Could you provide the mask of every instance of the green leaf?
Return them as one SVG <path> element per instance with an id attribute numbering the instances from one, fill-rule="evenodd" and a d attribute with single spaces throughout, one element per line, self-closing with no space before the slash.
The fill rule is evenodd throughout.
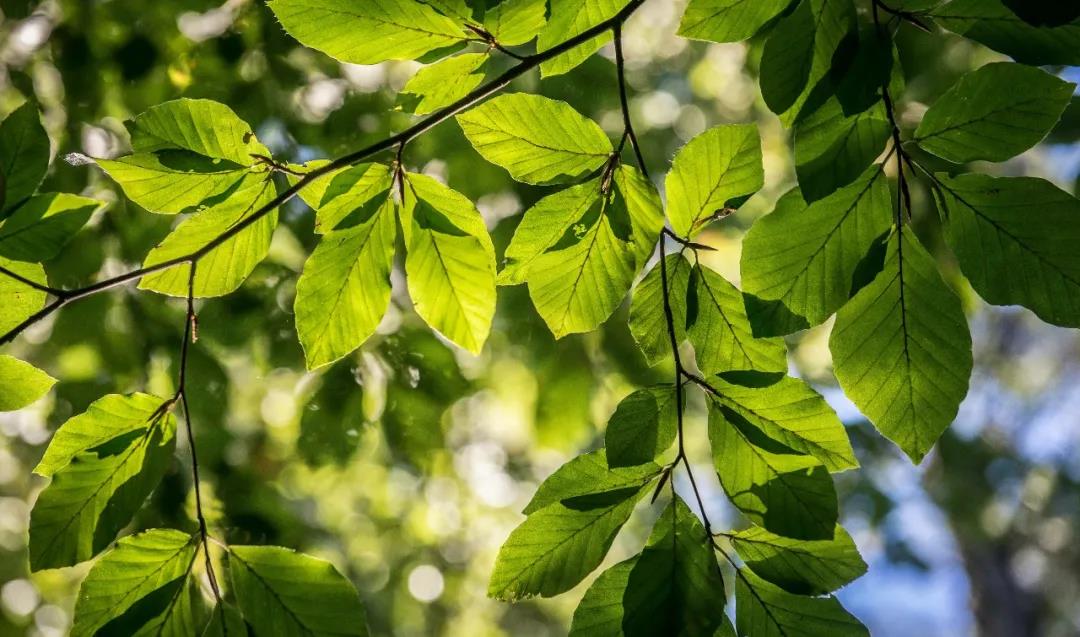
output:
<path id="1" fill-rule="evenodd" d="M 678 635 L 688 637 L 711 637 L 727 620 L 721 600 L 725 599 L 723 579 L 706 530 L 682 500 L 676 496 L 657 521 L 647 545 L 633 567 L 623 596 L 624 614 L 622 625 L 626 637 L 665 635 Z"/>
<path id="2" fill-rule="evenodd" d="M 90 217 L 104 203 L 96 200 L 69 194 L 49 193 L 31 197 L 18 207 L 0 226 L 0 255 L 17 260 L 31 262 L 44 262 L 55 258 L 71 238 L 83 227 Z"/>
<path id="3" fill-rule="evenodd" d="M 734 285 L 706 266 L 698 264 L 691 270 L 689 295 L 692 300 L 687 303 L 687 334 L 695 349 L 695 355 L 698 366 L 705 375 L 737 370 L 752 370 L 783 372 L 787 370 L 786 347 L 782 338 L 755 338 L 747 316 L 742 295 Z"/>
<path id="4" fill-rule="evenodd" d="M 534 512 L 514 530 L 500 549 L 488 587 L 488 595 L 496 599 L 513 601 L 537 595 L 550 597 L 571 589 L 600 564 L 620 529 L 630 516 L 636 503 L 647 490 L 646 486 L 625 488 L 596 494 L 582 495 L 548 505 Z"/>
<path id="5" fill-rule="evenodd" d="M 356 225 L 358 218 L 364 219 L 370 211 L 369 204 L 376 196 L 387 192 L 392 186 L 392 176 L 389 168 L 383 164 L 373 163 L 347 167 L 316 178 L 307 186 L 299 191 L 299 195 L 316 213 L 315 229 L 317 233 L 326 233 L 333 230 Z M 301 166 L 292 166 L 294 170 L 304 172 L 317 169 L 328 163 L 328 160 L 316 160 Z M 289 179 L 291 185 L 295 185 L 300 178 L 290 174 Z"/>
<path id="6" fill-rule="evenodd" d="M 5 334 L 44 307 L 47 299 L 46 293 L 8 275 L 9 271 L 26 280 L 42 285 L 47 285 L 47 279 L 43 268 L 40 264 L 11 261 L 0 255 L 0 266 L 5 272 L 0 271 L 0 335 Z"/>
<path id="7" fill-rule="evenodd" d="M 31 570 L 37 570 L 70 566 L 91 558 L 113 541 L 117 533 L 129 523 L 132 517 L 156 486 L 167 468 L 175 446 L 175 422 L 170 414 L 164 414 L 145 424 L 143 428 L 118 436 L 74 455 L 67 465 L 53 473 L 51 482 L 40 494 L 31 513 L 29 550 Z"/>
<path id="8" fill-rule="evenodd" d="M 584 217 L 568 229 L 564 240 L 533 261 L 529 271 L 529 293 L 536 309 L 557 339 L 570 334 L 592 331 L 609 318 L 628 292 L 635 276 L 636 251 L 630 237 L 617 234 L 626 229 L 624 224 L 629 217 L 625 199 L 616 192 L 601 199 L 600 206 L 591 208 Z M 564 242 L 573 242 L 567 247 L 559 249 Z"/>
<path id="9" fill-rule="evenodd" d="M 149 211 L 164 214 L 174 214 L 186 211 L 212 200 L 219 200 L 235 190 L 249 172 L 249 168 L 224 160 L 213 160 L 186 151 L 165 150 L 155 153 L 134 154 L 113 160 L 97 160 L 97 164 L 114 180 L 120 185 L 127 198 Z"/>
<path id="10" fill-rule="evenodd" d="M 757 127 L 751 124 L 734 124 L 716 126 L 693 138 L 676 155 L 666 179 L 667 212 L 673 229 L 679 236 L 690 237 L 700 229 L 700 224 L 717 212 L 758 191 L 764 183 L 760 138 Z"/>
<path id="11" fill-rule="evenodd" d="M 406 196 L 401 221 L 407 252 L 405 264 L 409 290 L 416 312 L 432 327 L 461 347 L 475 354 L 481 351 L 489 333 L 496 303 L 494 249 L 482 219 L 474 204 L 462 195 L 430 177 L 410 173 L 406 179 Z"/>
<path id="12" fill-rule="evenodd" d="M 598 180 L 590 180 L 556 192 L 541 199 L 525 212 L 504 255 L 504 268 L 499 272 L 498 281 L 499 285 L 514 285 L 526 282 L 529 276 L 529 268 L 546 252 L 560 241 L 574 222 L 585 217 L 595 207 L 600 207 L 600 186 Z"/>
<path id="13" fill-rule="evenodd" d="M 803 195 L 811 202 L 826 196 L 857 179 L 883 151 L 892 131 L 884 105 L 881 101 L 864 111 L 847 116 L 839 99 L 833 97 L 817 110 L 800 121 L 794 128 L 794 143 L 796 171 Z"/>
<path id="14" fill-rule="evenodd" d="M 502 46 L 515 46 L 527 43 L 539 34 L 547 23 L 547 0 L 504 0 L 498 4 L 489 8 L 484 16 L 484 27 Z"/>
<path id="15" fill-rule="evenodd" d="M 608 466 L 612 468 L 651 464 L 659 456 L 669 449 L 675 440 L 677 431 L 677 404 L 674 386 L 660 385 L 633 392 L 621 401 L 608 422 L 605 434 Z"/>
<path id="16" fill-rule="evenodd" d="M 892 208 L 888 184 L 880 164 L 866 170 L 855 182 L 799 211 L 798 205 L 778 206 L 773 213 L 758 219 L 744 238 L 741 265 L 743 291 L 765 301 L 780 301 L 787 311 L 806 318 L 810 326 L 820 324 L 848 300 L 852 294 L 858 268 L 873 246 L 891 228 Z"/>
<path id="17" fill-rule="evenodd" d="M 171 583 L 185 577 L 191 569 L 197 554 L 198 536 L 170 529 L 152 529 L 121 539 L 114 548 L 102 555 L 94 564 L 80 586 L 71 637 L 91 637 L 112 620 L 121 616 L 140 600 Z"/>
<path id="18" fill-rule="evenodd" d="M 252 154 L 270 155 L 269 150 L 256 139 L 250 125 L 241 119 L 227 106 L 212 100 L 182 98 L 153 106 L 136 117 L 129 125 L 133 150 L 137 153 L 154 153 L 170 150 L 184 150 L 212 159 L 225 160 L 241 166 L 250 166 L 253 162 Z"/>
<path id="19" fill-rule="evenodd" d="M 464 97 L 482 82 L 485 74 L 482 68 L 489 58 L 488 53 L 467 53 L 451 57 L 420 69 L 405 85 L 401 90 L 398 102 L 405 105 L 405 110 L 418 115 L 427 114 L 451 104 Z M 413 96 L 403 100 L 401 96 Z"/>
<path id="20" fill-rule="evenodd" d="M 537 51 L 542 52 L 555 47 L 614 16 L 627 4 L 629 0 L 550 0 L 550 16 L 545 27 L 539 34 L 537 41 Z M 609 30 L 540 65 L 541 77 L 545 78 L 566 73 L 578 66 L 610 40 L 613 36 Z"/>
<path id="21" fill-rule="evenodd" d="M 613 151 L 610 141 L 597 123 L 585 118 L 567 103 L 536 95 L 517 93 L 499 96 L 457 116 L 457 121 L 473 147 L 487 160 L 508 170 L 513 178 L 526 183 L 539 184 L 572 181 L 599 168 Z"/>
<path id="22" fill-rule="evenodd" d="M 229 550 L 229 564 L 237 604 L 257 635 L 268 637 L 289 637 L 295 635 L 361 637 L 368 635 L 365 610 L 353 585 L 328 562 L 283 548 L 270 546 L 232 546 Z"/>
<path id="23" fill-rule="evenodd" d="M 261 175 L 251 174 L 244 179 L 240 186 L 227 200 L 185 219 L 149 253 L 142 266 L 148 267 L 192 254 L 203 249 L 223 233 L 244 221 L 263 206 L 272 201 L 276 193 L 274 184 Z M 277 211 L 273 210 L 209 251 L 199 259 L 195 272 L 194 291 L 196 297 L 212 297 L 225 295 L 237 289 L 265 256 L 269 248 L 272 235 L 277 223 Z M 189 291 L 190 264 L 182 263 L 142 278 L 138 287 L 173 296 L 186 297 Z"/>
<path id="24" fill-rule="evenodd" d="M 791 449 L 768 437 L 732 410 L 712 400 L 709 412 L 709 436 L 720 481 L 732 504 L 752 522 L 780 535 L 798 539 L 827 539 L 832 537 L 838 514 L 837 499 L 833 483 L 824 465 L 812 456 L 795 454 Z"/>
<path id="25" fill-rule="evenodd" d="M 867 568 L 849 534 L 838 524 L 833 538 L 825 540 L 805 541 L 783 537 L 757 527 L 753 527 L 727 535 L 743 562 L 757 575 L 791 593 L 801 595 L 818 595 L 830 593 L 866 574 Z"/>
<path id="26" fill-rule="evenodd" d="M 1032 310 L 1044 321 L 1065 327 L 1080 327 L 1080 252 L 1076 248 L 1080 241 L 1080 201 L 1044 180 L 1033 178 L 994 178 L 984 175 L 970 174 L 953 177 L 938 175 L 939 188 L 934 189 L 945 222 L 946 238 L 957 258 L 964 274 L 982 298 L 994 305 L 1022 305 Z"/>
<path id="27" fill-rule="evenodd" d="M 309 370 L 337 361 L 357 348 L 375 331 L 389 305 L 391 290 L 390 274 L 392 270 L 397 229 L 394 203 L 388 192 L 381 205 L 372 199 L 373 216 L 355 226 L 330 232 L 324 236 L 305 264 L 304 269 L 297 283 L 294 311 L 297 330 Z"/>
<path id="28" fill-rule="evenodd" d="M 248 633 L 249 629 L 240 612 L 233 605 L 226 603 L 222 603 L 215 607 L 201 635 L 203 637 L 228 637 L 232 636 L 245 637 Z"/>
<path id="29" fill-rule="evenodd" d="M 470 4 L 477 4 L 482 7 L 484 4 L 484 0 L 419 0 L 421 3 L 429 5 L 444 15 L 462 22 L 472 22 L 474 18 L 474 11 Z"/>
<path id="30" fill-rule="evenodd" d="M 35 402 L 44 396 L 56 382 L 54 378 L 30 364 L 10 356 L 0 354 L 0 412 L 17 411 Z"/>
<path id="31" fill-rule="evenodd" d="M 268 5 L 286 31 L 301 43 L 324 53 L 340 61 L 358 64 L 375 64 L 388 60 L 403 60 L 416 59 L 430 52 L 456 44 L 467 39 L 467 34 L 452 19 L 441 14 L 431 7 L 412 0 L 381 0 L 366 3 L 361 7 L 351 0 L 271 0 Z"/>
<path id="32" fill-rule="evenodd" d="M 716 403 L 750 423 L 768 437 L 797 452 L 815 456 L 831 472 L 839 472 L 858 467 L 846 430 L 831 406 L 806 381 L 788 376 L 764 375 L 764 382 L 748 382 L 741 384 L 719 377 L 710 379 L 710 384 L 721 394 L 713 399 Z"/>
<path id="33" fill-rule="evenodd" d="M 784 126 L 791 126 L 802 116 L 808 107 L 815 107 L 825 94 L 833 91 L 832 81 L 835 75 L 846 76 L 849 70 L 844 66 L 853 56 L 852 51 L 845 52 L 845 45 L 854 38 L 857 21 L 854 3 L 850 0 L 805 0 L 809 5 L 813 21 L 813 51 L 793 51 L 792 55 L 809 56 L 809 71 L 800 93 L 793 98 L 789 93 L 777 106 L 791 102 L 787 110 L 778 113 Z M 787 88 L 793 94 L 798 85 Z M 838 62 L 838 67 L 834 68 L 834 61 Z"/>
<path id="34" fill-rule="evenodd" d="M 807 86 L 815 58 L 814 49 L 816 31 L 815 16 L 811 8 L 811 2 L 807 0 L 799 3 L 791 13 L 783 17 L 769 35 L 763 47 L 759 74 L 762 98 L 773 113 L 783 113 L 793 106 Z"/>
<path id="35" fill-rule="evenodd" d="M 568 637 L 624 637 L 622 626 L 624 611 L 623 597 L 631 572 L 640 556 L 634 556 L 607 569 L 589 586 L 574 612 Z"/>
<path id="36" fill-rule="evenodd" d="M 972 368 L 971 338 L 959 298 L 940 276 L 935 262 L 910 231 L 896 234 L 890 239 L 883 271 L 838 312 L 830 343 L 836 377 L 845 393 L 882 433 L 901 447 L 914 462 L 919 462 L 953 420 L 967 391 Z"/>
<path id="37" fill-rule="evenodd" d="M 608 458 L 604 449 L 580 455 L 563 465 L 548 477 L 540 486 L 532 499 L 522 512 L 528 516 L 551 505 L 584 496 L 626 491 L 628 489 L 639 489 L 653 480 L 661 471 L 661 467 L 649 459 L 635 466 L 623 467 L 610 466 Z"/>
<path id="38" fill-rule="evenodd" d="M 43 180 L 48 169 L 50 157 L 50 140 L 40 120 L 36 105 L 27 101 L 0 123 L 0 184 L 0 219 L 6 217 L 9 212 L 34 193 Z"/>
<path id="39" fill-rule="evenodd" d="M 736 578 L 736 624 L 739 637 L 869 637 L 870 632 L 833 597 L 818 598 L 793 595 L 774 586 L 743 569 Z"/>
<path id="40" fill-rule="evenodd" d="M 929 14 L 947 29 L 1010 56 L 1018 62 L 1035 65 L 1080 65 L 1080 25 L 1076 21 L 1055 27 L 1036 27 L 1026 22 L 998 0 L 954 0 L 931 10 Z M 1064 6 L 1070 3 L 1057 3 Z"/>
<path id="41" fill-rule="evenodd" d="M 629 320 L 629 329 L 649 365 L 655 365 L 672 355 L 663 300 L 663 284 L 661 267 L 658 262 L 635 287 L 631 301 Z M 687 298 L 691 265 L 679 252 L 665 256 L 669 287 L 669 298 L 677 340 L 680 345 L 686 338 L 686 324 Z"/>
<path id="42" fill-rule="evenodd" d="M 628 219 L 617 219 L 617 226 L 624 226 L 629 221 L 635 274 L 646 265 L 653 254 L 661 231 L 665 223 L 663 204 L 656 188 L 636 167 L 626 164 L 619 164 L 613 172 L 613 181 L 616 194 L 624 200 Z M 625 236 L 625 228 L 618 228 L 619 237 Z"/>
<path id="43" fill-rule="evenodd" d="M 1080 19 L 1080 6 L 1072 3 L 1062 3 L 1057 0 L 1003 0 L 1004 4 L 1014 13 L 1028 23 L 1037 26 L 1059 26 Z"/>
<path id="44" fill-rule="evenodd" d="M 145 430 L 166 401 L 162 398 L 144 393 L 134 393 L 129 395 L 109 394 L 91 403 L 85 412 L 69 419 L 56 431 L 44 455 L 32 472 L 45 477 L 51 477 L 66 466 L 80 453 L 92 450 L 126 434 Z"/>
<path id="45" fill-rule="evenodd" d="M 1041 70 L 1019 64 L 993 62 L 965 75 L 926 112 L 915 134 L 917 143 L 927 151 L 953 162 L 960 163 L 978 160 L 1004 161 L 1034 146 L 1046 136 L 1058 121 L 1070 101 L 1075 86 Z"/>
<path id="46" fill-rule="evenodd" d="M 790 0 L 691 0 L 687 6 L 677 34 L 688 38 L 721 42 L 734 42 L 744 40 L 756 34 L 762 27 L 779 14 L 790 4 Z"/>

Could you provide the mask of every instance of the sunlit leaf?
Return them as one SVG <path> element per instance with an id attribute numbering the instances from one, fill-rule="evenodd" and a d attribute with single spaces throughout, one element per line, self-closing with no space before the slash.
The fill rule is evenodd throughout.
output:
<path id="1" fill-rule="evenodd" d="M 9 411 L 15 411 L 27 406 L 44 396 L 56 382 L 54 378 L 30 364 L 8 355 L 0 355 L 0 412 Z"/>
<path id="2" fill-rule="evenodd" d="M 44 286 L 48 282 L 43 268 L 40 264 L 12 261 L 0 256 L 0 268 L 8 272 L 0 271 L 0 335 L 7 332 L 21 323 L 43 307 L 47 299 L 46 293 L 26 283 L 28 281 Z M 7 272 L 13 273 L 23 280 L 9 276 Z"/>
<path id="3" fill-rule="evenodd" d="M 90 217 L 103 203 L 96 200 L 69 194 L 49 193 L 31 197 L 13 211 L 9 217 L 0 224 L 0 255 L 12 259 L 30 262 L 44 262 L 55 258 L 66 244 L 86 223 Z"/>
<path id="4" fill-rule="evenodd" d="M 550 16 L 537 41 L 537 51 L 541 52 L 554 47 L 600 23 L 614 16 L 627 4 L 629 0 L 550 0 Z M 573 69 L 582 63 L 611 39 L 611 32 L 607 31 L 552 59 L 541 64 L 541 77 L 548 77 L 563 74 Z"/>
<path id="5" fill-rule="evenodd" d="M 733 42 L 747 39 L 752 36 L 768 22 L 780 13 L 790 4 L 790 0 L 692 0 L 688 3 L 679 28 L 678 34 L 685 37 L 720 42 Z"/>
<path id="6" fill-rule="evenodd" d="M 868 570 L 849 534 L 838 524 L 833 538 L 825 540 L 796 540 L 771 533 L 761 528 L 753 527 L 727 535 L 743 561 L 755 574 L 789 592 L 801 595 L 818 595 L 832 592 L 862 576 Z"/>
<path id="7" fill-rule="evenodd" d="M 547 0 L 505 0 L 488 8 L 484 16 L 484 27 L 501 45 L 508 46 L 522 45 L 536 37 L 544 27 L 547 21 Z"/>
<path id="8" fill-rule="evenodd" d="M 583 496 L 640 488 L 661 473 L 661 467 L 648 459 L 634 466 L 620 467 L 610 465 L 604 448 L 594 452 L 583 454 L 567 462 L 547 478 L 539 487 L 523 513 L 529 515 L 556 503 Z"/>
<path id="9" fill-rule="evenodd" d="M 999 0 L 954 0 L 930 10 L 930 14 L 945 28 L 1012 57 L 1018 62 L 1035 65 L 1061 64 L 1066 65 L 1080 65 L 1080 24 L 1076 21 L 1053 27 L 1036 27 L 1026 22 Z M 1057 2 L 1063 7 L 1068 6 L 1069 2 Z"/>
<path id="10" fill-rule="evenodd" d="M 817 598 L 790 594 L 768 583 L 744 569 L 736 579 L 736 625 L 739 637 L 869 637 L 870 632 L 833 597 Z"/>
<path id="11" fill-rule="evenodd" d="M 411 98 L 399 97 L 399 103 L 404 103 L 407 110 L 419 115 L 430 113 L 453 103 L 466 95 L 483 81 L 484 75 L 482 68 L 488 59 L 488 55 L 484 53 L 467 53 L 448 58 L 421 69 L 409 80 L 401 90 L 401 96 L 411 96 Z"/>
<path id="12" fill-rule="evenodd" d="M 629 320 L 629 328 L 639 348 L 650 365 L 655 365 L 672 355 L 664 306 L 662 270 L 658 262 L 635 287 L 632 297 Z M 691 265 L 680 253 L 666 256 L 669 299 L 677 342 L 681 344 L 686 339 L 686 303 Z"/>

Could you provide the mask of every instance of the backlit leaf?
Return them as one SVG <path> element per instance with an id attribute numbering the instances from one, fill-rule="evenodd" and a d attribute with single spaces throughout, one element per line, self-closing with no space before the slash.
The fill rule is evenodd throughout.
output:
<path id="1" fill-rule="evenodd" d="M 818 595 L 832 592 L 863 575 L 868 570 L 849 534 L 838 524 L 833 538 L 825 540 L 796 540 L 777 535 L 758 527 L 753 527 L 727 535 L 743 561 L 755 574 L 789 592 L 801 595 Z"/>
<path id="2" fill-rule="evenodd" d="M 0 355 L 0 412 L 19 410 L 33 403 L 45 395 L 57 381 L 47 374 L 28 363 L 7 355 Z"/>

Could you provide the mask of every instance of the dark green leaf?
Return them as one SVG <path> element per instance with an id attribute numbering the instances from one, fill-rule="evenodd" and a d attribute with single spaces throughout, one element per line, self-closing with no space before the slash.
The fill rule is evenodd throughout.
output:
<path id="1" fill-rule="evenodd" d="M 608 422 L 605 437 L 608 464 L 611 468 L 650 464 L 670 447 L 675 440 L 677 428 L 677 404 L 674 386 L 660 385 L 634 392 L 622 400 Z"/>
<path id="2" fill-rule="evenodd" d="M 610 467 L 608 458 L 603 448 L 577 457 L 563 465 L 545 480 L 540 486 L 532 499 L 522 512 L 526 515 L 530 515 L 553 504 L 584 496 L 614 492 L 622 492 L 628 489 L 639 489 L 654 479 L 661 472 L 661 467 L 649 459 L 635 466 L 619 467 Z"/>
<path id="3" fill-rule="evenodd" d="M 1035 65 L 1061 64 L 1066 65 L 1080 65 L 1080 23 L 1074 22 L 1050 28 L 1033 26 L 1014 13 L 999 0 L 954 0 L 933 9 L 930 13 L 943 27 L 1012 57 L 1018 62 Z M 1063 8 L 1070 2 L 1058 2 Z"/>
<path id="4" fill-rule="evenodd" d="M 13 211 L 9 217 L 0 224 L 0 255 L 12 259 L 29 262 L 44 262 L 55 258 L 66 244 L 86 223 L 94 212 L 102 206 L 104 202 L 69 194 L 48 193 L 31 197 Z"/>
<path id="5" fill-rule="evenodd" d="M 41 123 L 36 106 L 31 102 L 26 102 L 10 114 L 0 125 L 0 219 L 4 218 L 18 205 L 33 194 L 44 178 L 50 162 L 50 140 Z"/>
<path id="6" fill-rule="evenodd" d="M 632 296 L 629 320 L 629 328 L 639 348 L 650 365 L 655 365 L 671 356 L 671 347 L 664 307 L 661 266 L 658 262 L 636 286 Z M 691 264 L 680 254 L 670 254 L 665 257 L 669 287 L 670 304 L 677 341 L 681 344 L 686 338 L 686 306 Z"/>

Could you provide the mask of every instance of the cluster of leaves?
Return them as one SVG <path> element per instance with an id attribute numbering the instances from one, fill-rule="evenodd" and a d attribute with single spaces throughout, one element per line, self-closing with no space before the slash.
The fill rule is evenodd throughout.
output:
<path id="1" fill-rule="evenodd" d="M 200 506 L 195 532 L 155 528 L 115 541 L 156 486 L 175 450 L 178 404 L 191 431 L 184 376 L 188 348 L 195 340 L 195 300 L 235 292 L 268 252 L 279 205 L 297 193 L 315 212 L 319 241 L 296 284 L 295 324 L 310 370 L 349 356 L 376 331 L 389 305 L 397 245 L 402 244 L 405 279 L 416 313 L 437 332 L 465 350 L 480 353 L 491 329 L 498 285 L 526 285 L 537 312 L 556 337 L 596 330 L 631 295 L 629 329 L 650 365 L 675 358 L 674 382 L 638 390 L 623 400 L 607 425 L 604 448 L 571 460 L 542 484 L 498 555 L 488 594 L 505 601 L 564 593 L 595 570 L 643 497 L 657 498 L 681 466 L 690 478 L 701 519 L 674 492 L 641 553 L 606 570 L 591 584 L 573 618 L 572 635 L 863 635 L 866 630 L 830 595 L 867 569 L 839 518 L 832 475 L 859 466 L 842 423 L 822 397 L 788 370 L 784 336 L 836 317 L 830 341 L 836 376 L 845 392 L 878 429 L 918 463 L 954 419 L 972 373 L 971 341 L 960 300 L 910 226 L 909 181 L 921 174 L 934 194 L 946 239 L 970 285 L 989 303 L 1024 305 L 1052 324 L 1080 327 L 1080 202 L 1044 180 L 965 174 L 963 163 L 1007 160 L 1040 142 L 1067 107 L 1075 87 L 1029 64 L 1080 64 L 1080 15 L 1042 2 L 1018 8 L 999 0 L 872 2 L 861 15 L 852 0 L 690 0 L 679 31 L 685 37 L 720 42 L 760 38 L 763 100 L 792 131 L 798 186 L 753 226 L 743 242 L 741 289 L 699 261 L 697 236 L 707 224 L 730 215 L 765 185 L 760 138 L 753 124 L 716 125 L 688 142 L 673 159 L 661 196 L 645 168 L 622 163 L 624 147 L 637 144 L 629 119 L 618 145 L 568 103 L 517 92 L 482 101 L 533 67 L 545 77 L 569 72 L 613 38 L 622 78 L 620 27 L 642 0 L 380 0 L 359 6 L 346 0 L 270 0 L 270 9 L 293 38 L 340 61 L 365 64 L 405 58 L 430 62 L 405 85 L 398 107 L 429 118 L 390 140 L 341 159 L 292 164 L 277 160 L 232 109 L 213 101 L 181 99 L 154 106 L 129 123 L 131 154 L 97 162 L 131 201 L 153 213 L 184 217 L 134 272 L 73 291 L 50 288 L 43 268 L 101 205 L 73 195 L 35 195 L 51 156 L 33 104 L 19 109 L 0 125 L 0 299 L 0 328 L 5 341 L 64 304 L 133 279 L 144 289 L 188 300 L 178 393 L 172 397 L 108 395 L 60 427 L 35 473 L 52 480 L 38 498 L 29 523 L 32 570 L 70 566 L 97 557 L 81 587 L 73 633 L 82 634 L 245 634 L 365 634 L 364 611 L 355 589 L 329 563 L 276 547 L 231 546 L 209 536 Z M 471 200 L 431 176 L 407 171 L 402 154 L 411 138 L 453 115 L 473 149 L 523 183 L 555 188 L 524 213 L 500 267 L 483 219 Z M 892 35 L 904 24 L 932 30 L 932 22 L 1017 60 L 987 65 L 963 77 L 931 106 L 913 132 L 903 130 L 895 112 L 905 81 Z M 747 528 L 716 533 L 703 509 L 682 439 L 687 386 L 699 388 L 709 411 L 709 440 L 719 481 Z M 19 409 L 46 393 L 54 381 L 24 362 L 0 356 L 0 410 Z M 724 614 L 725 580 L 717 552 L 734 568 L 735 623 Z M 515 59 L 515 66 L 485 83 L 485 69 L 496 54 Z M 953 164 L 940 173 L 923 167 L 929 155 Z M 396 148 L 388 163 L 368 162 L 371 154 Z M 659 240 L 661 257 L 642 277 Z M 885 168 L 895 160 L 895 194 Z M 191 439 L 195 496 L 200 487 Z M 513 51 L 535 40 L 535 54 Z"/>

